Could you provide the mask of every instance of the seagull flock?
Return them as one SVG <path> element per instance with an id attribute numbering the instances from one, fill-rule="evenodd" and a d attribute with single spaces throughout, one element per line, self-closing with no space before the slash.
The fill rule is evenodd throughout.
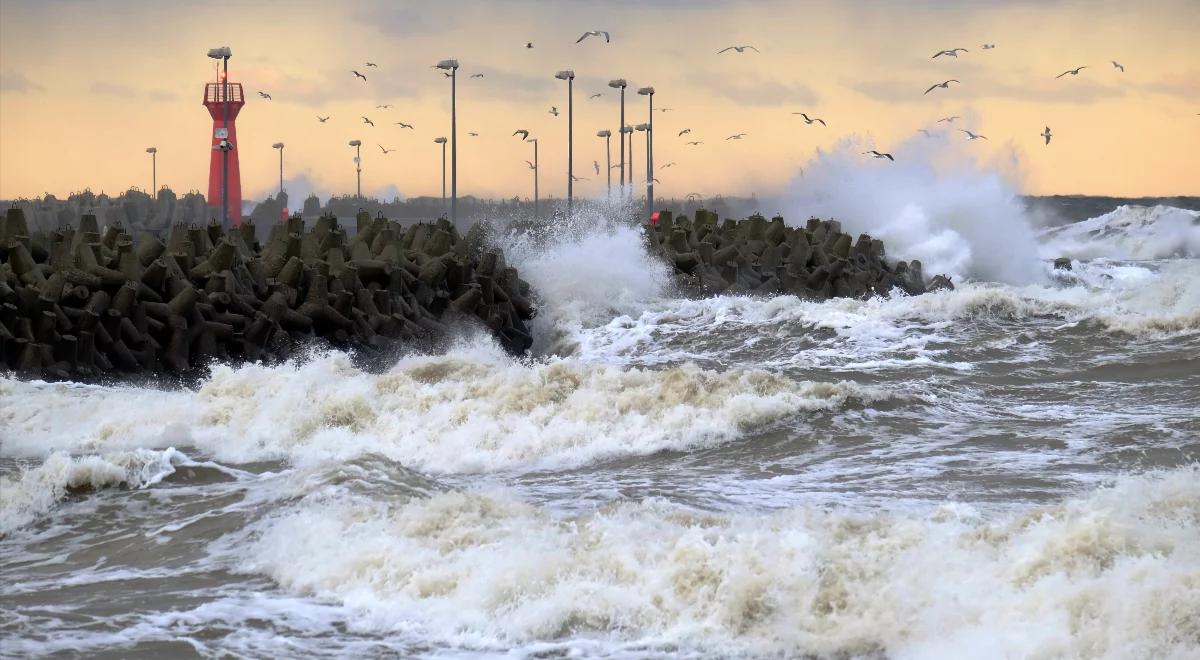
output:
<path id="1" fill-rule="evenodd" d="M 574 43 L 581 44 L 590 38 L 603 39 L 603 44 L 611 44 L 612 38 L 610 31 L 596 29 L 584 31 Z M 762 54 L 755 45 L 741 44 L 728 46 L 717 51 L 718 55 L 729 53 L 745 55 L 748 51 Z M 960 53 L 971 53 L 967 48 L 956 47 L 936 51 L 929 59 L 948 58 L 959 59 Z M 806 125 L 819 124 L 823 127 L 828 127 L 826 120 L 803 111 L 790 113 L 800 117 Z M 940 89 L 951 90 L 950 84 L 963 85 L 962 81 L 952 78 L 931 85 L 924 91 L 923 96 Z M 895 157 L 890 153 L 872 149 L 861 153 L 871 158 L 895 162 Z M 1065 70 L 1053 78 L 1060 79 L 1066 76 L 1079 76 L 1089 65 L 1083 65 L 1075 68 Z M 968 129 L 956 129 L 966 136 L 967 141 L 988 140 L 986 136 Z M 517 128 L 511 135 L 520 137 L 522 141 L 537 142 L 537 138 L 530 138 L 530 130 Z M 368 76 L 356 69 L 349 69 L 349 73 L 363 84 L 369 84 Z M 963 117 L 953 115 L 939 118 L 935 123 L 951 125 Z M 1043 132 L 1038 134 L 1048 147 L 1052 137 L 1051 127 L 1046 126 Z M 738 132 L 725 137 L 724 141 L 739 141 L 749 136 L 747 132 Z M 927 139 L 942 135 L 925 128 L 917 128 Z M 400 121 L 392 122 L 401 129 L 415 130 L 413 124 Z M 361 115 L 362 124 L 373 128 L 377 125 L 369 116 Z M 383 156 L 398 150 L 376 143 Z M 683 128 L 677 132 L 677 138 L 692 135 L 692 128 Z M 703 140 L 686 140 L 686 146 L 696 147 L 706 144 Z M 273 101 L 272 95 L 266 91 L 258 91 L 258 96 L 265 101 Z M 1126 68 L 1114 59 L 1111 64 L 1115 70 L 1124 73 Z M 561 114 L 557 106 L 551 106 L 547 113 L 556 118 Z M 374 109 L 387 111 L 393 108 L 393 104 L 377 104 Z M 470 80 L 486 78 L 484 72 L 476 72 L 469 75 Z M 380 65 L 367 60 L 363 67 L 378 70 Z M 326 124 L 332 117 L 316 115 L 319 124 Z M 596 92 L 588 96 L 589 101 L 604 97 L 603 92 Z M 997 46 L 991 42 L 981 45 L 982 50 L 993 50 Z M 593 171 L 597 175 L 601 174 L 598 160 L 593 160 Z M 667 169 L 677 165 L 672 160 L 659 168 Z M 528 50 L 535 47 L 533 42 L 524 42 L 523 47 Z M 532 161 L 524 161 L 532 171 L 537 169 Z M 478 137 L 480 133 L 468 130 L 468 137 Z M 656 109 L 665 114 L 673 108 L 663 107 Z M 576 181 L 588 180 L 583 177 L 571 177 Z M 452 74 L 441 71 L 447 78 Z"/>

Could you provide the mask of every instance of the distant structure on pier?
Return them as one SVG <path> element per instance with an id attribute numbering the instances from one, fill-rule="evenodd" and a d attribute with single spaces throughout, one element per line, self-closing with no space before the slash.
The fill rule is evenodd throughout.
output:
<path id="1" fill-rule="evenodd" d="M 235 119 L 245 103 L 241 84 L 222 80 L 223 73 L 219 73 L 217 82 L 207 82 L 203 104 L 208 110 L 213 121 L 208 192 L 207 199 L 217 219 L 221 218 L 220 206 L 222 197 L 221 190 L 225 163 L 224 154 L 228 152 L 228 187 L 226 202 L 229 218 L 235 226 L 240 225 L 241 217 L 242 198 Z"/>

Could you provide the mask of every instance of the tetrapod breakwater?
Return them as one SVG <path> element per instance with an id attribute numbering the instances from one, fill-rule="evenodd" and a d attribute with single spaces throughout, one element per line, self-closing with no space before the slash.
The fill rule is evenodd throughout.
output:
<path id="1" fill-rule="evenodd" d="M 863 233 L 856 239 L 842 231 L 839 221 L 811 218 L 803 228 L 788 226 L 779 215 L 768 221 L 764 216 L 754 215 L 741 221 L 730 219 L 719 221 L 716 213 L 697 209 L 694 219 L 662 212 L 657 224 L 648 229 L 648 238 L 652 248 L 673 266 L 683 281 L 706 294 L 732 293 L 791 294 L 808 299 L 824 300 L 833 297 L 863 297 L 888 294 L 897 287 L 912 295 L 954 287 L 948 276 L 936 275 L 927 281 L 920 260 L 887 262 L 883 242 Z"/>
<path id="2" fill-rule="evenodd" d="M 480 225 L 462 235 L 446 220 L 403 227 L 382 217 L 357 216 L 357 233 L 350 239 L 332 215 L 318 218 L 309 229 L 299 216 L 271 227 L 269 238 L 260 245 L 249 222 L 228 231 L 215 221 L 206 226 L 175 224 L 164 238 L 148 233 L 135 240 L 118 222 L 101 230 L 94 215 L 83 215 L 78 225 L 31 236 L 21 209 L 11 209 L 0 219 L 0 365 L 24 378 L 90 381 L 141 376 L 189 378 L 214 361 L 280 361 L 317 342 L 386 360 L 400 345 L 445 339 L 455 318 L 472 318 L 483 324 L 508 351 L 520 354 L 533 344 L 526 322 L 534 316 L 530 287 L 504 259 L 502 251 L 486 246 Z"/>

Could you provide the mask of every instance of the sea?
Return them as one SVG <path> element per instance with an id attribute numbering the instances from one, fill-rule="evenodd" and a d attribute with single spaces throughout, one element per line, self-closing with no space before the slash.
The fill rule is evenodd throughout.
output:
<path id="1" fill-rule="evenodd" d="M 798 198 L 797 207 L 842 216 L 844 227 L 884 237 L 891 258 L 922 258 L 926 273 L 951 273 L 957 288 L 919 296 L 805 301 L 792 296 L 686 298 L 644 246 L 639 229 L 597 214 L 536 237 L 500 234 L 507 256 L 540 296 L 533 355 L 512 358 L 479 330 L 462 329 L 442 351 L 401 355 L 384 371 L 365 371 L 346 353 L 318 349 L 283 364 L 212 365 L 208 377 L 189 387 L 0 381 L 0 657 L 177 658 L 1200 658 L 1200 211 L 1172 207 L 1123 205 L 1082 221 L 1041 223 L 1012 200 L 992 204 L 982 183 L 879 209 L 857 209 L 868 197 Z"/>

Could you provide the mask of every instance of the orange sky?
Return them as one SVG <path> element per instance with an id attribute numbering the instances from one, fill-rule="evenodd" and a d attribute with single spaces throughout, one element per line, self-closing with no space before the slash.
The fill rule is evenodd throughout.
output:
<path id="1" fill-rule="evenodd" d="M 617 97 L 603 84 L 614 76 L 657 88 L 655 121 L 659 195 L 772 193 L 784 185 L 814 152 L 852 134 L 885 151 L 946 115 L 962 115 L 958 125 L 989 136 L 970 145 L 983 161 L 1014 162 L 1025 192 L 1127 195 L 1200 194 L 1200 8 L 1194 0 L 1151 2 L 959 2 L 856 0 L 836 3 L 732 2 L 693 0 L 510 2 L 463 0 L 445 8 L 431 3 L 375 2 L 348 3 L 258 2 L 164 3 L 0 0 L 0 198 L 150 186 L 149 145 L 159 148 L 158 181 L 180 191 L 207 188 L 210 119 L 199 101 L 214 70 L 206 49 L 224 44 L 232 47 L 231 79 L 244 83 L 249 100 L 238 121 L 244 197 L 257 200 L 277 187 L 277 141 L 285 141 L 289 189 L 322 194 L 354 192 L 351 138 L 364 141 L 363 186 L 367 194 L 431 195 L 440 192 L 439 151 L 432 138 L 449 133 L 449 83 L 429 66 L 442 58 L 459 58 L 459 193 L 493 197 L 531 194 L 530 149 L 510 134 L 521 127 L 541 138 L 542 195 L 565 195 L 566 85 L 552 77 L 559 68 L 575 69 L 575 162 L 577 195 L 600 195 L 604 186 L 591 164 L 605 159 L 598 129 L 617 127 Z M 629 91 L 627 122 L 646 121 L 646 101 Z M 613 43 L 574 40 L 586 29 L 609 29 Z M 731 44 L 754 44 L 762 53 L 715 53 Z M 930 84 L 951 77 L 963 85 L 922 95 Z M 951 46 L 969 48 L 956 60 L 929 56 Z M 823 117 L 829 126 L 805 125 L 792 111 Z M 1056 136 L 1048 148 L 1037 135 L 1048 123 Z M 1053 77 L 1080 64 L 1089 66 L 1079 76 Z M 639 133 L 637 170 L 640 181 L 644 156 Z M 723 139 L 737 131 L 749 134 L 741 142 Z M 366 84 L 353 78 L 351 68 L 368 74 Z M 399 120 L 416 125 L 412 132 L 393 125 Z M 384 156 L 376 145 L 398 149 Z"/>

